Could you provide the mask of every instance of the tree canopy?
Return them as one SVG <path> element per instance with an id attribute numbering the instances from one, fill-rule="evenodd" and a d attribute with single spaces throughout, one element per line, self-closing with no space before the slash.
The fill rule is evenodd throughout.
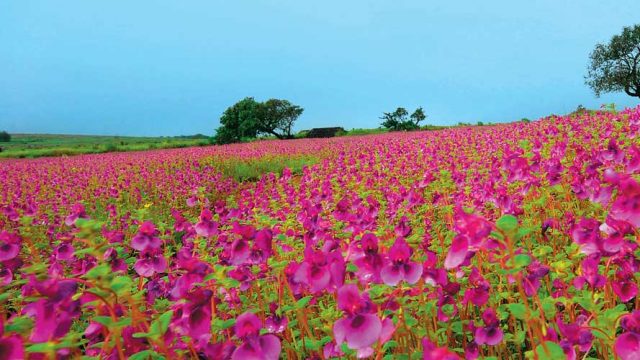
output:
<path id="1" fill-rule="evenodd" d="M 4 131 L 0 131 L 0 142 L 9 142 L 11 140 L 11 136 L 8 132 Z"/>
<path id="2" fill-rule="evenodd" d="M 585 82 L 595 93 L 598 97 L 602 93 L 624 91 L 628 96 L 640 97 L 640 25 L 636 25 L 632 27 L 625 27 L 621 34 L 613 36 L 608 44 L 597 44 L 590 56 L 590 62 Z"/>
<path id="3" fill-rule="evenodd" d="M 382 126 L 392 131 L 405 130 L 414 130 L 419 128 L 419 123 L 427 118 L 421 106 L 418 108 L 409 116 L 408 110 L 402 107 L 398 107 L 394 112 L 385 112 L 380 119 L 383 120 Z"/>
<path id="4" fill-rule="evenodd" d="M 277 99 L 270 99 L 264 102 L 257 102 L 253 97 L 247 97 L 226 109 L 220 120 L 221 126 L 216 130 L 216 134 L 214 138 L 216 143 L 223 144 L 238 142 L 246 138 L 254 138 L 261 134 L 271 135 L 281 139 L 286 139 L 293 138 L 292 129 L 295 122 L 302 113 L 304 109 L 285 100 Z"/>

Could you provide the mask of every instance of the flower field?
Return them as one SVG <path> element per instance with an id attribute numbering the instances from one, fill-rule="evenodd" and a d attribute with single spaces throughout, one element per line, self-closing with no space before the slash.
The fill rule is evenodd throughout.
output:
<path id="1" fill-rule="evenodd" d="M 266 141 L 235 145 L 27 160 L 0 160 L 0 359 L 196 359 L 318 359 L 343 358 L 400 359 L 640 359 L 640 248 L 640 108 L 548 118 L 528 123 L 314 140 Z M 299 169 L 264 174 L 260 179 L 239 182 L 224 172 L 240 163 L 250 167 L 267 160 L 273 163 L 312 157 L 317 160 Z"/>

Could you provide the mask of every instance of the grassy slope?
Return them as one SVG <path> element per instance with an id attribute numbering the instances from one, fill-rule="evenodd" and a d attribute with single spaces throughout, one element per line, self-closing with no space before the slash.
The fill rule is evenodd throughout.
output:
<path id="1" fill-rule="evenodd" d="M 11 142 L 5 143 L 0 143 L 1 150 L 0 157 L 9 158 L 31 158 L 47 156 L 56 156 L 119 151 L 131 151 L 208 145 L 208 139 L 196 139 L 177 137 L 143 137 L 109 136 L 71 135 L 36 134 L 12 134 Z"/>

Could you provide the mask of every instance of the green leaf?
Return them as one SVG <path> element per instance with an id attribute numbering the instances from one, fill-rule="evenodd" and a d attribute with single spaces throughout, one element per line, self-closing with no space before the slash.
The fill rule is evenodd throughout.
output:
<path id="1" fill-rule="evenodd" d="M 523 268 L 529 265 L 532 261 L 530 256 L 526 254 L 519 254 L 514 256 L 514 262 L 515 266 L 519 268 Z"/>
<path id="2" fill-rule="evenodd" d="M 312 351 L 316 351 L 319 350 L 320 346 L 318 342 L 310 338 L 304 338 L 304 344 L 307 349 L 308 350 Z"/>
<path id="3" fill-rule="evenodd" d="M 112 271 L 111 267 L 107 264 L 101 264 L 89 270 L 84 276 L 85 277 L 89 279 L 95 279 L 105 277 L 112 273 Z"/>
<path id="4" fill-rule="evenodd" d="M 497 220 L 496 225 L 497 228 L 506 233 L 512 233 L 517 229 L 518 225 L 518 219 L 512 215 L 506 214 L 508 215 L 504 215 L 499 219 Z"/>
<path id="5" fill-rule="evenodd" d="M 557 343 L 550 341 L 545 341 L 544 344 L 549 352 L 547 352 L 544 348 L 542 344 L 541 344 L 536 347 L 534 352 L 537 356 L 538 360 L 552 360 L 567 359 L 561 347 Z"/>
<path id="6" fill-rule="evenodd" d="M 31 353 L 43 353 L 50 352 L 55 350 L 55 345 L 57 345 L 53 342 L 45 342 L 41 343 L 37 343 L 29 346 L 25 348 L 25 351 Z"/>
<path id="7" fill-rule="evenodd" d="M 130 356 L 128 359 L 131 360 L 146 360 L 152 358 L 152 357 L 155 353 L 154 351 L 150 350 L 144 350 Z"/>
<path id="8" fill-rule="evenodd" d="M 229 328 L 235 325 L 236 320 L 237 319 L 233 318 L 232 319 L 224 320 L 224 321 L 220 319 L 214 319 L 213 323 L 214 331 L 217 330 L 224 330 Z"/>
<path id="9" fill-rule="evenodd" d="M 160 316 L 157 321 L 158 321 L 160 327 L 161 335 L 165 333 L 166 333 L 167 330 L 171 319 L 173 315 L 173 311 L 167 311 Z"/>
<path id="10" fill-rule="evenodd" d="M 91 320 L 99 323 L 105 326 L 106 327 L 111 327 L 112 324 L 115 324 L 110 316 L 96 316 L 91 319 Z"/>
<path id="11" fill-rule="evenodd" d="M 28 331 L 33 326 L 33 321 L 30 317 L 26 316 L 20 316 L 22 317 L 17 317 L 13 319 L 13 321 L 9 324 L 5 324 L 4 329 L 5 333 L 11 332 L 22 333 Z"/>
<path id="12" fill-rule="evenodd" d="M 314 296 L 307 296 L 300 299 L 296 302 L 295 308 L 297 309 L 301 309 L 307 306 L 313 297 Z"/>
<path id="13" fill-rule="evenodd" d="M 508 304 L 507 307 L 509 311 L 514 317 L 515 318 L 521 320 L 526 320 L 527 318 L 527 309 L 525 305 L 523 304 L 518 303 L 514 303 L 512 304 Z"/>
<path id="14" fill-rule="evenodd" d="M 115 293 L 119 295 L 127 293 L 130 291 L 133 285 L 133 281 L 130 277 L 126 276 L 116 276 L 111 282 L 111 288 Z"/>

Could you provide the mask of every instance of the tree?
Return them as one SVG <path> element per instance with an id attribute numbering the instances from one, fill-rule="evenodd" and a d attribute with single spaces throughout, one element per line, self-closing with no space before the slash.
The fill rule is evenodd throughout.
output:
<path id="1" fill-rule="evenodd" d="M 0 142 L 10 142 L 11 140 L 11 136 L 8 132 L 4 131 L 1 131 L 0 134 Z"/>
<path id="2" fill-rule="evenodd" d="M 415 128 L 419 128 L 419 124 L 420 122 L 425 120 L 427 116 L 425 115 L 422 107 L 419 107 L 411 114 L 410 119 L 415 127 Z"/>
<path id="3" fill-rule="evenodd" d="M 293 138 L 292 129 L 294 123 L 304 110 L 304 109 L 299 106 L 291 104 L 288 100 L 270 99 L 265 102 L 260 104 L 258 109 L 257 124 L 257 128 L 259 132 L 276 136 L 279 139 L 289 139 Z"/>
<path id="4" fill-rule="evenodd" d="M 390 113 L 386 112 L 382 114 L 384 115 L 379 119 L 383 120 L 381 125 L 386 128 L 393 131 L 406 130 L 412 130 L 419 129 L 419 123 L 427 118 L 423 111 L 422 107 L 417 108 L 407 119 L 408 111 L 402 107 L 398 107 L 395 111 Z"/>
<path id="5" fill-rule="evenodd" d="M 246 97 L 225 110 L 220 120 L 221 125 L 216 131 L 214 138 L 214 142 L 218 144 L 227 144 L 241 141 L 242 138 L 252 138 L 257 136 L 258 130 L 258 107 L 261 105 L 251 97 Z"/>
<path id="6" fill-rule="evenodd" d="M 217 129 L 214 138 L 214 142 L 218 144 L 226 144 L 238 142 L 245 138 L 254 138 L 260 134 L 267 134 L 275 136 L 280 139 L 289 139 L 294 137 L 292 133 L 293 124 L 302 113 L 304 109 L 285 100 L 275 99 L 271 99 L 265 102 L 257 102 L 251 96 L 246 98 L 227 108 L 220 119 L 221 126 Z"/>
<path id="7" fill-rule="evenodd" d="M 632 27 L 625 27 L 620 35 L 614 35 L 608 44 L 597 44 L 590 56 L 590 63 L 588 69 L 588 74 L 585 78 L 585 82 L 595 93 L 597 97 L 602 93 L 624 91 L 628 96 L 640 97 L 640 25 L 636 25 Z"/>

